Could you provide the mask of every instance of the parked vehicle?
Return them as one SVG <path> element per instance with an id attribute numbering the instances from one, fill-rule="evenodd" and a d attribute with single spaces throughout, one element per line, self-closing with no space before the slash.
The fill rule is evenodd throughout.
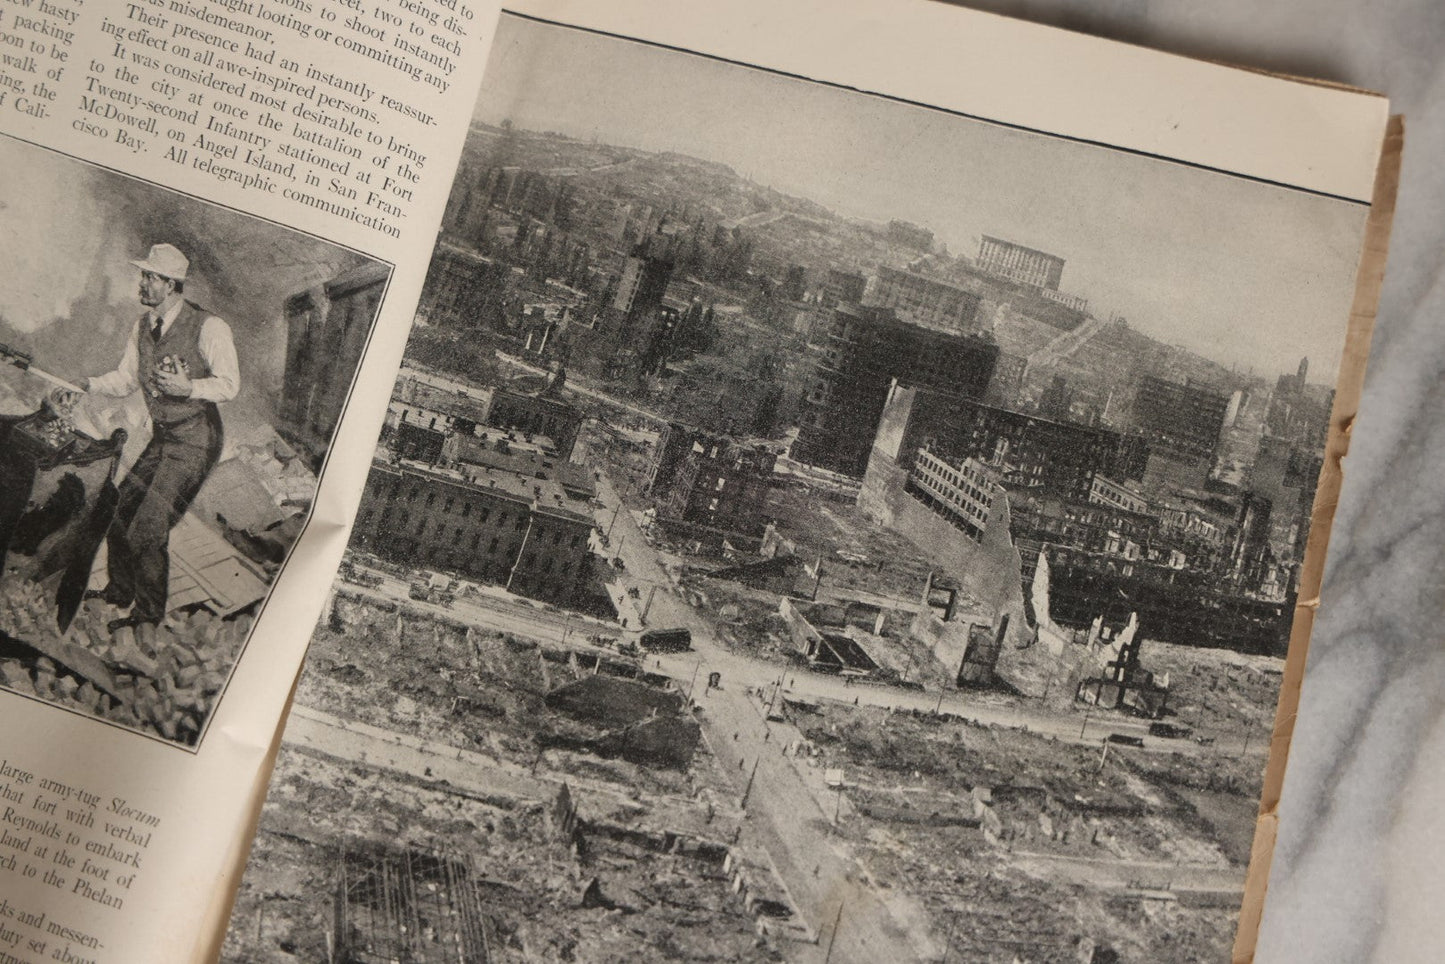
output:
<path id="1" fill-rule="evenodd" d="M 411 599 L 449 607 L 455 600 L 455 592 L 459 585 L 456 580 L 434 573 L 430 573 L 413 581 L 409 586 L 408 595 Z"/>
<path id="2" fill-rule="evenodd" d="M 1188 738 L 1192 733 L 1192 729 L 1188 726 L 1163 722 L 1154 722 L 1149 726 L 1149 735 L 1169 739 L 1179 739 Z"/>
<path id="3" fill-rule="evenodd" d="M 343 561 L 339 570 L 340 578 L 345 582 L 367 588 L 375 588 L 381 586 L 384 581 L 383 576 L 360 569 L 348 561 Z"/>
<path id="4" fill-rule="evenodd" d="M 691 631 L 685 628 L 648 630 L 642 633 L 639 639 L 641 647 L 650 652 L 683 652 L 691 649 Z"/>

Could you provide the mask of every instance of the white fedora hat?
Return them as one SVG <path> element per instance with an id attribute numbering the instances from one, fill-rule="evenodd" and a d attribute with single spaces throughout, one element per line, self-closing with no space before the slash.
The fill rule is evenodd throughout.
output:
<path id="1" fill-rule="evenodd" d="M 151 247 L 145 260 L 138 260 L 129 262 L 142 270 L 181 282 L 185 279 L 189 265 L 187 257 L 177 248 L 169 244 L 156 244 Z"/>

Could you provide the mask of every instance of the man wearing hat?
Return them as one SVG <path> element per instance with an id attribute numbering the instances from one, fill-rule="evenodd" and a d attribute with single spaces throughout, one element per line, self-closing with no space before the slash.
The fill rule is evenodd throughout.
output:
<path id="1" fill-rule="evenodd" d="M 141 390 L 152 424 L 152 437 L 120 486 L 117 510 L 107 536 L 109 583 L 98 595 L 119 608 L 131 608 L 128 616 L 110 622 L 111 631 L 126 626 L 155 628 L 166 614 L 169 569 L 169 532 L 185 513 L 222 453 L 222 427 L 218 404 L 234 399 L 240 387 L 239 365 L 229 325 L 182 296 L 190 261 L 178 248 L 168 244 L 156 244 L 144 260 L 130 262 L 140 269 L 139 299 L 147 309 L 134 326 L 116 370 L 86 380 L 86 391 L 120 398 Z"/>

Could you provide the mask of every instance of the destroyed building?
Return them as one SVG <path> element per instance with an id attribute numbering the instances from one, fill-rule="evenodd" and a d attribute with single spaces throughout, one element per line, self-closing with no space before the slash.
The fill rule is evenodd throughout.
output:
<path id="1" fill-rule="evenodd" d="M 951 392 L 966 398 L 981 398 L 989 385 L 999 353 L 998 345 L 976 337 L 932 330 L 899 320 L 888 309 L 841 306 L 834 309 L 823 343 L 824 356 L 804 398 L 799 435 L 790 452 L 794 459 L 857 478 L 864 476 L 873 440 L 892 384 Z"/>
<path id="2" fill-rule="evenodd" d="M 1220 391 L 1201 384 L 1173 382 L 1154 375 L 1145 375 L 1140 382 L 1134 404 L 1134 416 L 1137 427 L 1149 440 L 1151 452 L 1183 462 L 1212 464 L 1230 398 Z"/>
<path id="3" fill-rule="evenodd" d="M 1253 494 L 1186 504 L 1178 497 L 1155 505 L 1131 481 L 1139 476 L 1148 455 L 1139 437 L 992 408 L 977 402 L 893 384 L 860 494 L 859 507 L 934 553 L 947 572 L 966 574 L 977 594 L 1014 619 L 1019 632 L 1029 617 L 1021 590 L 1034 582 L 1036 561 L 1047 554 L 1052 565 L 1052 612 L 1063 627 L 1079 630 L 1099 616 L 1118 622 L 1137 611 L 1151 639 L 1279 653 L 1287 640 L 1286 604 L 1289 575 L 1270 550 L 1270 501 Z M 1011 569 L 1019 590 L 1002 584 Z"/>
<path id="4" fill-rule="evenodd" d="M 277 422 L 278 432 L 305 455 L 312 470 L 318 472 L 346 402 L 391 272 L 388 266 L 369 263 L 287 298 L 284 307 L 287 330 L 286 363 Z"/>
<path id="5" fill-rule="evenodd" d="M 943 281 L 884 266 L 880 267 L 872 301 L 879 307 L 890 309 L 901 319 L 926 327 L 948 331 L 967 332 L 977 330 L 981 300 L 979 296 Z"/>
<path id="6" fill-rule="evenodd" d="M 661 434 L 645 491 L 656 500 L 659 517 L 713 530 L 760 536 L 765 525 L 765 505 L 771 486 L 777 454 L 773 447 L 708 433 L 672 422 Z"/>
<path id="7" fill-rule="evenodd" d="M 560 369 L 540 392 L 530 393 L 504 387 L 494 389 L 484 423 L 490 427 L 531 436 L 542 436 L 549 440 L 557 457 L 565 461 L 570 458 L 584 419 L 580 411 L 562 396 L 566 378 L 565 369 Z"/>

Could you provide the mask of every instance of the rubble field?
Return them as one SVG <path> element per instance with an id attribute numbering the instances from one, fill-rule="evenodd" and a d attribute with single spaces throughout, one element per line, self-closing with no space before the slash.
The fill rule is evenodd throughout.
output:
<path id="1" fill-rule="evenodd" d="M 1005 964 L 1090 961 L 1081 948 L 1102 948 L 1101 960 L 1166 964 L 1227 960 L 1237 916 L 1238 893 L 1229 888 L 1244 877 L 1261 777 L 1255 764 L 1226 752 L 1196 757 L 1077 746 L 1026 732 L 973 724 L 952 718 L 825 704 L 818 713 L 799 714 L 794 723 L 823 756 L 822 766 L 842 769 L 850 813 L 839 830 L 877 880 L 924 899 L 939 940 L 950 934 L 958 960 Z"/>
<path id="2" fill-rule="evenodd" d="M 644 673 L 642 665 L 620 657 L 603 657 L 602 667 L 595 667 L 597 654 L 551 650 L 525 638 L 478 629 L 344 591 L 337 592 L 329 621 L 323 620 L 313 637 L 296 698 L 300 704 L 360 722 L 483 753 L 545 775 L 585 771 L 590 778 L 611 783 L 630 793 L 691 796 L 725 785 L 708 765 L 677 769 L 643 765 L 607 751 L 620 723 L 606 714 L 548 705 L 548 693 L 597 673 Z M 630 683 L 661 695 L 672 691 L 664 680 Z"/>
<path id="3" fill-rule="evenodd" d="M 710 578 L 700 573 L 687 579 L 682 592 L 689 602 L 706 613 L 717 627 L 717 639 L 732 651 L 782 664 L 799 665 L 799 654 L 779 613 L 780 596 L 776 593 L 751 588 L 730 580 Z M 907 632 L 911 615 L 897 610 L 887 610 L 881 636 L 860 630 L 815 624 L 817 628 L 831 632 L 843 632 L 858 642 L 879 667 L 877 678 L 883 681 L 904 680 L 933 688 L 953 684 L 952 678 L 927 645 Z M 792 602 L 807 615 L 815 608 L 811 602 L 794 598 Z"/>
<path id="4" fill-rule="evenodd" d="M 488 946 L 493 962 L 772 961 L 780 959 L 756 934 L 754 921 L 714 860 L 696 855 L 663 853 L 636 842 L 584 828 L 574 837 L 561 831 L 545 803 L 511 805 L 474 798 L 288 748 L 279 757 L 268 800 L 239 892 L 221 959 L 232 964 L 288 964 L 328 960 L 328 937 L 333 926 L 341 852 L 370 848 L 391 853 L 425 853 L 463 862 L 471 867 L 488 924 Z"/>
<path id="5" fill-rule="evenodd" d="M 779 536 L 794 543 L 798 555 L 811 563 L 822 556 L 823 586 L 841 592 L 857 590 L 914 601 L 920 600 L 930 569 L 926 554 L 903 536 L 875 522 L 854 505 L 824 499 L 808 489 L 776 485 L 769 498 L 765 512 L 774 520 Z"/>
<path id="6" fill-rule="evenodd" d="M 1252 730 L 1256 746 L 1267 740 L 1273 724 L 1281 687 L 1285 662 L 1282 658 L 1237 653 L 1229 650 L 1185 646 L 1146 640 L 1141 650 L 1141 660 L 1154 674 L 1169 673 L 1171 691 L 1168 706 L 1177 721 L 1191 726 L 1197 734 L 1214 735 L 1222 745 L 1238 750 L 1247 731 Z"/>
<path id="7" fill-rule="evenodd" d="M 205 611 L 170 614 L 158 629 L 152 646 L 143 646 L 129 627 L 112 634 L 106 624 L 121 613 L 97 599 L 84 602 L 64 637 L 56 630 L 53 590 L 24 578 L 0 581 L 0 681 L 7 689 L 173 742 L 195 745 L 249 634 L 252 618 L 246 614 L 225 620 Z"/>

